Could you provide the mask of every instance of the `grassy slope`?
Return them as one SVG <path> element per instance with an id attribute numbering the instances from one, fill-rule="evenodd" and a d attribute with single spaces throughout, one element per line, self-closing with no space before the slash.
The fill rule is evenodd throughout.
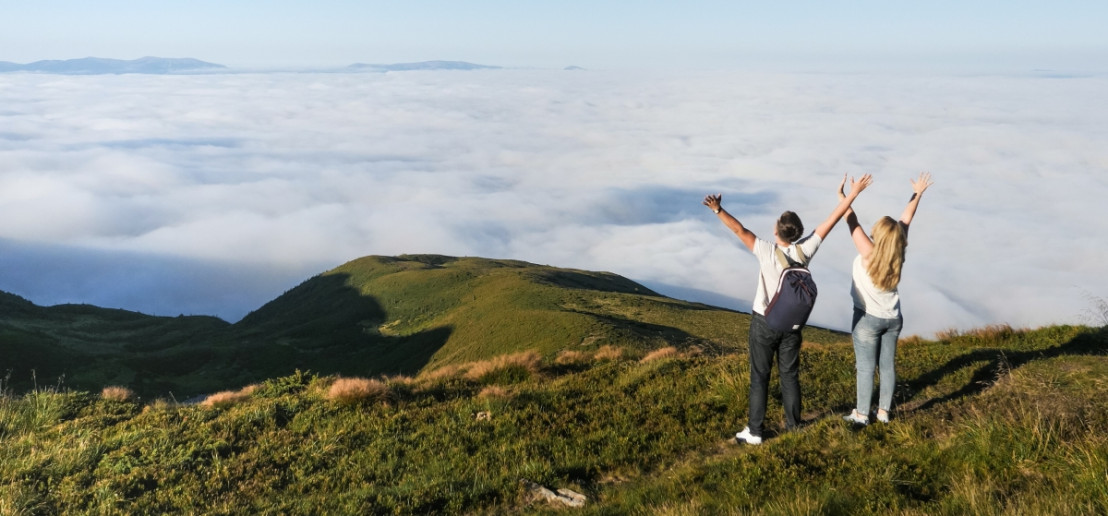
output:
<path id="1" fill-rule="evenodd" d="M 153 317 L 130 311 L 107 309 L 86 305 L 61 305 L 50 307 L 39 307 L 17 296 L 0 292 L 0 345 L 4 346 L 0 359 L 0 371 L 5 372 L 4 387 L 20 391 L 40 386 L 65 384 L 87 389 L 113 384 L 130 385 L 139 390 L 163 393 L 176 386 L 162 379 L 194 371 L 208 362 L 211 356 L 210 347 L 198 343 L 206 343 L 225 333 L 231 325 L 214 317 Z"/>
<path id="2" fill-rule="evenodd" d="M 607 344 L 647 349 L 668 345 L 730 350 L 743 341 L 748 322 L 745 314 L 662 297 L 635 283 L 613 274 L 562 269 L 514 261 L 422 255 L 416 256 L 361 258 L 310 279 L 232 325 L 210 317 L 158 317 L 86 306 L 38 307 L 14 296 L 0 297 L 0 342 L 13 351 L 0 356 L 0 371 L 12 371 L 8 386 L 20 391 L 33 388 L 32 369 L 39 385 L 54 385 L 63 374 L 66 386 L 93 391 L 110 384 L 126 385 L 148 398 L 173 394 L 179 399 L 307 370 L 322 374 L 365 375 L 415 373 L 423 369 L 485 358 L 527 348 L 549 357 L 564 348 L 594 349 Z M 805 337 L 818 342 L 842 341 L 843 335 L 813 328 Z"/>
<path id="3" fill-rule="evenodd" d="M 244 402 L 220 408 L 111 401 L 80 392 L 40 392 L 0 399 L 0 513 L 335 513 L 461 513 L 556 512 L 553 507 L 530 500 L 519 480 L 575 489 L 589 496 L 588 514 L 1028 514 L 1091 514 L 1108 512 L 1108 331 L 1081 327 L 1053 327 L 1030 331 L 991 328 L 934 342 L 906 339 L 899 351 L 898 411 L 892 424 L 855 429 L 838 417 L 853 403 L 852 352 L 848 342 L 805 345 L 802 378 L 808 422 L 799 432 L 780 434 L 781 408 L 772 400 L 768 419 L 778 423 L 763 447 L 740 447 L 729 438 L 744 419 L 747 380 L 746 355 L 730 350 L 700 355 L 678 354 L 643 362 L 633 350 L 624 358 L 604 359 L 596 354 L 563 354 L 561 361 L 524 366 L 508 361 L 447 368 L 412 379 L 390 379 L 387 396 L 350 403 L 331 401 L 326 393 L 334 378 L 300 374 L 268 380 Z"/>

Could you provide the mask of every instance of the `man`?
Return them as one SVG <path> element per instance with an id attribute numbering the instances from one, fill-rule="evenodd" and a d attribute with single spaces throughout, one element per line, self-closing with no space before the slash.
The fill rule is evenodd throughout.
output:
<path id="1" fill-rule="evenodd" d="M 765 311 L 773 294 L 777 289 L 783 267 L 776 256 L 776 248 L 780 248 L 794 262 L 810 261 L 825 238 L 850 207 L 855 198 L 872 183 L 872 177 L 868 173 L 859 180 L 850 179 L 850 193 L 843 198 L 824 222 L 819 225 L 809 236 L 803 238 L 803 223 L 793 211 L 785 211 L 778 220 L 774 229 L 775 243 L 759 238 L 721 206 L 722 195 L 708 195 L 703 201 L 759 260 L 759 277 L 753 305 L 748 344 L 749 349 L 750 379 L 748 425 L 735 435 L 738 441 L 754 445 L 761 444 L 770 372 L 775 354 L 777 358 L 787 430 L 796 429 L 800 425 L 801 399 L 798 377 L 799 371 L 799 355 L 802 339 L 802 328 L 789 331 L 776 331 L 768 325 L 765 318 Z M 846 182 L 845 175 L 837 190 L 841 192 Z"/>

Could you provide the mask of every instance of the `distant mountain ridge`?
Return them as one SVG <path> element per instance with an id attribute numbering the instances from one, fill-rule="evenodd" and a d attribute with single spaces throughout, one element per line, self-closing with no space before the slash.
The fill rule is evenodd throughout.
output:
<path id="1" fill-rule="evenodd" d="M 355 71 L 376 72 L 403 71 L 438 70 L 468 70 L 491 69 L 498 69 L 502 68 L 498 66 L 483 65 L 459 61 L 453 61 L 434 60 L 418 62 L 389 64 L 374 64 L 356 63 L 347 67 L 347 70 Z"/>
<path id="2" fill-rule="evenodd" d="M 91 57 L 63 60 L 42 60 L 24 64 L 8 62 L 0 62 L 0 72 L 16 72 L 20 71 L 72 75 L 122 74 L 166 74 L 221 70 L 227 68 L 223 65 L 207 62 L 192 58 L 165 58 L 148 56 L 132 60 L 125 60 Z"/>
<path id="3" fill-rule="evenodd" d="M 25 72 L 70 75 L 137 74 L 174 74 L 222 72 L 231 70 L 224 65 L 199 60 L 192 58 L 165 58 L 148 56 L 132 60 L 126 60 L 92 57 L 62 60 L 42 60 L 24 64 L 4 61 L 0 61 L 0 73 L 11 72 Z M 317 71 L 358 72 L 374 72 L 378 73 L 406 71 L 469 70 L 502 69 L 498 66 L 485 65 L 459 61 L 432 60 L 427 61 L 385 64 L 356 63 L 343 68 Z"/>

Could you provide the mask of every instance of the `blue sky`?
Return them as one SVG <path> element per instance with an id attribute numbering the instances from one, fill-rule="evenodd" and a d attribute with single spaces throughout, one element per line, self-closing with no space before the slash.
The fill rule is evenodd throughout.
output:
<path id="1" fill-rule="evenodd" d="M 1108 1 L 944 1 L 922 2 L 855 1 L 752 2 L 738 1 L 661 2 L 655 1 L 427 1 L 381 2 L 324 0 L 309 2 L 276 1 L 256 2 L 198 1 L 189 2 L 49 1 L 6 2 L 0 22 L 0 60 L 18 62 L 93 56 L 131 59 L 147 55 L 197 58 L 236 67 L 286 67 L 337 66 L 360 62 L 383 63 L 444 59 L 523 67 L 653 68 L 737 68 L 772 65 L 791 67 L 879 67 L 902 66 L 1082 70 L 1106 66 L 1108 45 L 1102 26 L 1108 18 Z"/>

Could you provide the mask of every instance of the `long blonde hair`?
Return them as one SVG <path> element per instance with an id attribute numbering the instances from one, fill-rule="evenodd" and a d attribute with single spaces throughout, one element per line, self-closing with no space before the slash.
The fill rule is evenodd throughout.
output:
<path id="1" fill-rule="evenodd" d="M 886 291 L 895 289 L 899 284 L 902 266 L 905 259 L 907 240 L 906 233 L 900 223 L 891 217 L 886 216 L 875 223 L 872 232 L 874 244 L 874 248 L 870 255 L 867 271 L 875 286 Z"/>

